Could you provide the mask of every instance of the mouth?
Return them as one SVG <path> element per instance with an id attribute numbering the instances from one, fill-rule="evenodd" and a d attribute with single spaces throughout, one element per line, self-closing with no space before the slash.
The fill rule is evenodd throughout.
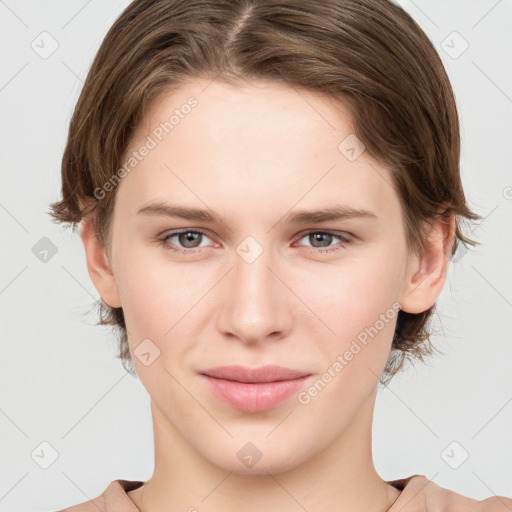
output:
<path id="1" fill-rule="evenodd" d="M 205 381 L 209 389 L 215 396 L 234 408 L 249 412 L 260 412 L 274 408 L 299 390 L 312 374 L 306 372 L 278 366 L 265 366 L 253 369 L 240 366 L 224 366 L 203 371 L 199 374 Z"/>

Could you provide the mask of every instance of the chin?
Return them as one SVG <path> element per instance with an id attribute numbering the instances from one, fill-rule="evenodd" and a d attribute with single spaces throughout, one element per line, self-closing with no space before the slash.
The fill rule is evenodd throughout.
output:
<path id="1" fill-rule="evenodd" d="M 221 452 L 210 454 L 207 457 L 212 464 L 226 471 L 241 475 L 258 475 L 279 474 L 292 470 L 301 463 L 300 456 L 297 452 L 296 448 L 291 447 L 288 453 L 282 446 L 276 447 L 269 446 L 268 440 L 266 448 L 257 449 L 257 442 L 253 443 L 248 441 L 238 446 L 241 443 L 235 442 L 237 446 L 233 449 L 225 449 Z"/>

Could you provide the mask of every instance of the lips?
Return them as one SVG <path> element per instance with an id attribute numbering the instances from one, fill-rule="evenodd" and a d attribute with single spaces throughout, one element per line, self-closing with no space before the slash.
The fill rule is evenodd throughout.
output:
<path id="1" fill-rule="evenodd" d="M 201 372 L 207 375 L 215 378 L 246 383 L 262 383 L 273 382 L 296 379 L 308 375 L 308 373 L 284 367 L 270 365 L 252 369 L 241 366 L 226 366 L 214 368 Z"/>
<path id="2" fill-rule="evenodd" d="M 215 396 L 234 408 L 249 412 L 259 412 L 274 408 L 299 390 L 311 374 L 301 371 L 278 366 L 266 366 L 253 369 L 240 366 L 225 366 L 206 370 L 200 375 L 205 381 L 209 389 Z"/>

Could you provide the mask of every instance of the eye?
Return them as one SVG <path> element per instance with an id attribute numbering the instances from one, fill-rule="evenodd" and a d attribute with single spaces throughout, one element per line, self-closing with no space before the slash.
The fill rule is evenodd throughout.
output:
<path id="1" fill-rule="evenodd" d="M 159 239 L 161 244 L 166 248 L 179 253 L 196 253 L 195 248 L 200 250 L 204 247 L 199 246 L 203 237 L 207 236 L 205 232 L 200 230 L 185 229 L 177 231 L 167 232 L 163 237 Z M 176 243 L 171 242 L 172 238 L 176 238 Z"/>
<path id="2" fill-rule="evenodd" d="M 306 238 L 312 243 L 311 252 L 318 252 L 323 253 L 332 252 L 343 249 L 347 245 L 350 243 L 350 239 L 340 233 L 329 231 L 317 231 L 311 230 L 301 235 L 302 239 Z M 328 246 L 337 239 L 341 241 L 339 243 L 331 247 Z"/>
<path id="3" fill-rule="evenodd" d="M 207 234 L 202 230 L 190 229 L 182 229 L 168 232 L 159 239 L 159 243 L 167 249 L 182 254 L 195 254 L 208 246 L 201 245 L 204 237 L 208 238 Z M 352 241 L 347 237 L 340 233 L 329 231 L 319 231 L 311 230 L 302 234 L 301 240 L 307 237 L 308 241 L 312 244 L 310 247 L 312 253 L 325 253 L 334 252 L 344 248 Z M 331 246 L 332 241 L 340 240 L 336 245 Z M 172 239 L 176 239 L 173 243 Z"/>

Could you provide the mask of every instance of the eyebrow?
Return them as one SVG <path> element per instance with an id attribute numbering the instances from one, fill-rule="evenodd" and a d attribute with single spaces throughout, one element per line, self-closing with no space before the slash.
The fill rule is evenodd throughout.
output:
<path id="1" fill-rule="evenodd" d="M 364 217 L 369 218 L 378 218 L 373 212 L 363 208 L 357 208 L 346 205 L 336 205 L 336 206 L 310 210 L 295 210 L 290 212 L 284 216 L 283 221 L 295 224 L 318 223 L 322 222 Z M 224 223 L 223 218 L 212 210 L 194 208 L 170 204 L 157 201 L 142 206 L 137 212 L 137 214 L 146 215 L 158 215 L 163 216 L 176 217 L 188 220 L 201 221 L 211 223 Z"/>

